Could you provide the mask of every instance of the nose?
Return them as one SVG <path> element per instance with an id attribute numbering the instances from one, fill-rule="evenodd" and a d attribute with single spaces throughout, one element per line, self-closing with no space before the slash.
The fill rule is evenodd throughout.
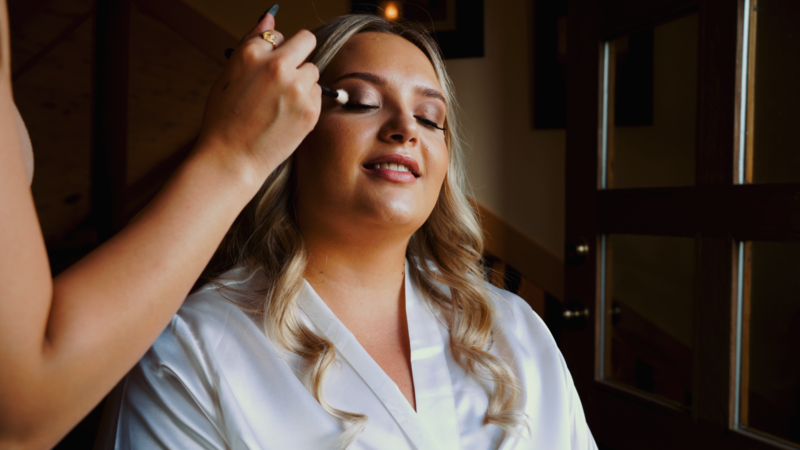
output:
<path id="1" fill-rule="evenodd" d="M 406 112 L 402 113 L 398 112 L 384 125 L 381 131 L 381 139 L 387 142 L 404 145 L 416 145 L 419 138 L 419 127 L 417 121 L 410 113 Z"/>

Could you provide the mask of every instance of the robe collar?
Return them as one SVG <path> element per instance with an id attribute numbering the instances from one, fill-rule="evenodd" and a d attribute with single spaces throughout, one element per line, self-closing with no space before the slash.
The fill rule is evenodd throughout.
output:
<path id="1" fill-rule="evenodd" d="M 447 363 L 444 339 L 437 319 L 416 285 L 410 280 L 408 259 L 405 264 L 405 302 L 411 353 L 412 374 L 414 385 L 417 411 L 414 410 L 395 383 L 372 358 L 354 336 L 340 321 L 306 280 L 299 299 L 300 307 L 322 335 L 332 342 L 339 356 L 355 370 L 396 421 L 416 449 L 436 449 L 459 450 L 459 431 L 452 385 Z"/>

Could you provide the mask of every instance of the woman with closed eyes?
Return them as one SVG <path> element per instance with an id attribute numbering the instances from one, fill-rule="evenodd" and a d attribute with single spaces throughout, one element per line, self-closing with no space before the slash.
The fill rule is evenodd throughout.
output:
<path id="1" fill-rule="evenodd" d="M 464 157 L 459 139 L 454 91 L 437 48 L 429 36 L 411 27 L 364 14 L 337 18 L 316 32 L 317 46 L 308 59 L 320 69 L 320 84 L 349 92 L 345 106 L 324 97 L 318 123 L 289 159 L 278 165 L 232 227 L 207 272 L 207 284 L 192 293 L 151 349 L 117 388 L 106 410 L 102 445 L 107 448 L 446 449 L 596 449 L 567 367 L 544 324 L 520 298 L 485 283 L 481 262 L 482 232 L 465 193 Z"/>

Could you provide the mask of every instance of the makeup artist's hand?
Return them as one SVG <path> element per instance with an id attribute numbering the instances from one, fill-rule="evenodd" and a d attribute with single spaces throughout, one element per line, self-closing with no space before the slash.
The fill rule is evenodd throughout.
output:
<path id="1" fill-rule="evenodd" d="M 258 34 L 274 27 L 274 17 L 266 15 L 240 45 L 211 93 L 197 150 L 183 162 L 152 201 L 123 230 L 53 279 L 44 240 L 31 194 L 23 155 L 31 142 L 18 117 L 11 90 L 8 21 L 6 0 L 0 0 L 0 448 L 51 448 L 99 402 L 139 360 L 167 326 L 238 215 L 257 192 L 269 172 L 286 158 L 315 124 L 321 103 L 316 66 L 300 65 L 315 45 L 314 37 L 305 31 L 273 51 L 272 46 Z"/>
<path id="2" fill-rule="evenodd" d="M 316 124 L 321 109 L 321 91 L 318 84 L 319 72 L 316 66 L 304 61 L 317 44 L 313 33 L 303 30 L 284 42 L 283 36 L 274 30 L 275 18 L 268 13 L 242 40 L 231 56 L 226 68 L 212 89 L 207 104 L 197 150 L 216 152 L 224 158 L 223 164 L 234 169 L 249 182 L 261 184 L 276 167 L 290 156 Z M 260 35 L 267 30 L 277 36 L 277 49 Z"/>

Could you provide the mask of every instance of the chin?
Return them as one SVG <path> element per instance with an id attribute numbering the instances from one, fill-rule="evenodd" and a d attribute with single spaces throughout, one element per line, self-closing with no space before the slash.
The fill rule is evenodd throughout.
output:
<path id="1" fill-rule="evenodd" d="M 406 201 L 398 201 L 383 202 L 371 205 L 369 215 L 371 218 L 370 222 L 380 226 L 393 227 L 413 228 L 412 233 L 426 220 L 427 215 L 423 215 L 419 209 L 419 205 L 411 204 Z"/>

